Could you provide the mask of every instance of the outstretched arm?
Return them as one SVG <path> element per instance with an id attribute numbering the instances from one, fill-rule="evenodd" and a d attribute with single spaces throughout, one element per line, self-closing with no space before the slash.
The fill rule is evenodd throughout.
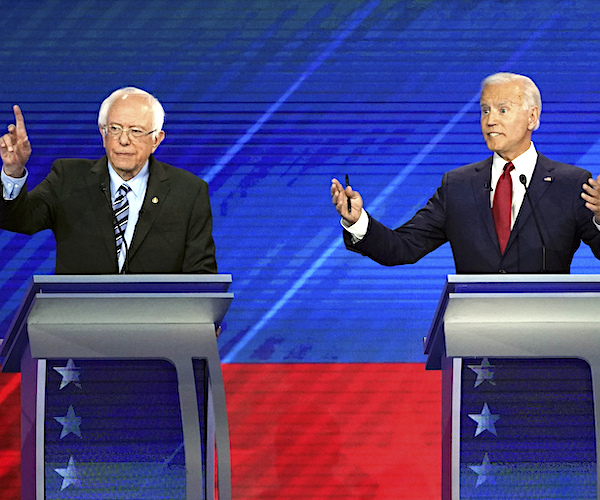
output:
<path id="1" fill-rule="evenodd" d="M 18 105 L 14 105 L 13 109 L 15 117 L 15 124 L 8 125 L 8 132 L 0 138 L 0 154 L 4 167 L 5 174 L 14 178 L 21 178 L 25 173 L 25 166 L 31 154 L 31 146 L 28 137 L 22 112 Z"/>

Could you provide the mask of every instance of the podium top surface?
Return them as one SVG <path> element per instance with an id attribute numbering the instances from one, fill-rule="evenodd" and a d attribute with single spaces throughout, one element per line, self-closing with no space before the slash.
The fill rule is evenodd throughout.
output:
<path id="1" fill-rule="evenodd" d="M 148 310 L 153 297 L 169 304 L 183 309 L 187 316 L 197 316 L 201 314 L 222 319 L 233 296 L 228 290 L 232 280 L 229 274 L 127 274 L 123 275 L 37 275 L 33 277 L 9 328 L 0 346 L 0 355 L 3 359 L 3 371 L 15 371 L 20 361 L 20 356 L 27 343 L 27 337 L 24 327 L 36 300 L 44 302 L 57 304 L 68 299 L 75 299 L 85 306 L 65 312 L 64 317 L 80 318 L 87 315 L 91 318 L 98 315 L 90 303 L 119 305 L 118 300 L 129 302 L 134 298 Z M 201 311 L 195 305 L 199 300 L 212 303 L 220 302 L 218 307 L 209 307 Z M 166 316 L 158 306 L 156 322 L 161 322 L 160 317 Z M 104 313 L 108 318 L 111 313 Z M 143 313 L 135 311 L 138 316 Z"/>
<path id="2" fill-rule="evenodd" d="M 231 284 L 232 279 L 230 274 L 119 274 L 115 275 L 34 275 L 31 281 L 36 293 L 101 293 L 110 292 L 117 293 L 121 292 L 142 293 L 155 292 L 166 293 L 205 292 L 226 292 Z"/>
<path id="3" fill-rule="evenodd" d="M 448 275 L 444 293 L 497 292 L 509 292 L 513 293 L 526 292 L 530 293 L 543 292 L 577 292 L 600 291 L 600 275 L 550 274 L 494 274 L 492 275 Z"/>

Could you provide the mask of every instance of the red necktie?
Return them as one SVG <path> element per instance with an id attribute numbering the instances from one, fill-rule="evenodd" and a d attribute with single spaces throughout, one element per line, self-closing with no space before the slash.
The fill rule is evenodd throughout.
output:
<path id="1" fill-rule="evenodd" d="M 505 165 L 503 172 L 498 181 L 494 195 L 492 212 L 501 253 L 504 253 L 510 235 L 511 227 L 512 184 L 512 180 L 510 172 L 515 168 L 511 161 Z"/>

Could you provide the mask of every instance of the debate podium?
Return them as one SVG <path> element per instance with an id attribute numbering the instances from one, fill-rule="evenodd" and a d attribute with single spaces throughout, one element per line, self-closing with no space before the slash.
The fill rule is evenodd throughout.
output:
<path id="1" fill-rule="evenodd" d="M 600 399 L 600 277 L 596 275 L 449 275 L 425 343 L 426 368 L 442 370 L 442 499 L 447 500 L 483 498 L 524 499 L 556 498 L 585 499 L 599 498 L 596 441 L 600 433 L 600 417 L 597 410 Z"/>
<path id="2" fill-rule="evenodd" d="M 63 276 L 34 276 L 2 345 L 3 371 L 21 371 L 22 383 L 21 433 L 22 441 L 22 499 L 27 500 L 78 498 L 134 499 L 159 498 L 194 500 L 231 499 L 231 474 L 229 437 L 224 388 L 214 326 L 220 325 L 233 298 L 229 290 L 231 275 L 141 275 Z"/>

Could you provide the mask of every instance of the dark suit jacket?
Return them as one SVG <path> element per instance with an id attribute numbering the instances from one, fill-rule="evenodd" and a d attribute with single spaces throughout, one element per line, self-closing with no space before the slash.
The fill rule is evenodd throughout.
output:
<path id="1" fill-rule="evenodd" d="M 500 252 L 491 210 L 489 188 L 492 158 L 458 168 L 445 174 L 440 187 L 426 205 L 411 220 L 393 231 L 370 217 L 368 232 L 364 239 L 353 246 L 349 233 L 343 232 L 346 246 L 385 265 L 395 265 L 413 263 L 446 242 L 450 241 L 457 273 L 536 273 L 542 270 L 542 246 L 529 203 L 525 198 L 514 225 L 504 255 Z M 546 270 L 552 273 L 569 273 L 573 255 L 582 241 L 589 245 L 596 256 L 600 259 L 600 233 L 592 221 L 592 214 L 581 197 L 582 186 L 592 175 L 586 170 L 570 165 L 553 161 L 540 154 L 529 187 L 529 192 L 547 249 Z"/>
<path id="2" fill-rule="evenodd" d="M 31 234 L 46 229 L 52 229 L 57 243 L 56 274 L 109 274 L 118 272 L 110 195 L 107 157 L 97 161 L 77 159 L 63 159 L 55 161 L 48 176 L 29 193 L 25 187 L 15 201 L 0 200 L 0 228 L 16 232 Z M 151 155 L 149 165 L 149 179 L 145 198 L 128 255 L 129 273 L 217 273 L 215 250 L 212 235 L 212 221 L 207 184 L 189 172 L 158 161 Z"/>

